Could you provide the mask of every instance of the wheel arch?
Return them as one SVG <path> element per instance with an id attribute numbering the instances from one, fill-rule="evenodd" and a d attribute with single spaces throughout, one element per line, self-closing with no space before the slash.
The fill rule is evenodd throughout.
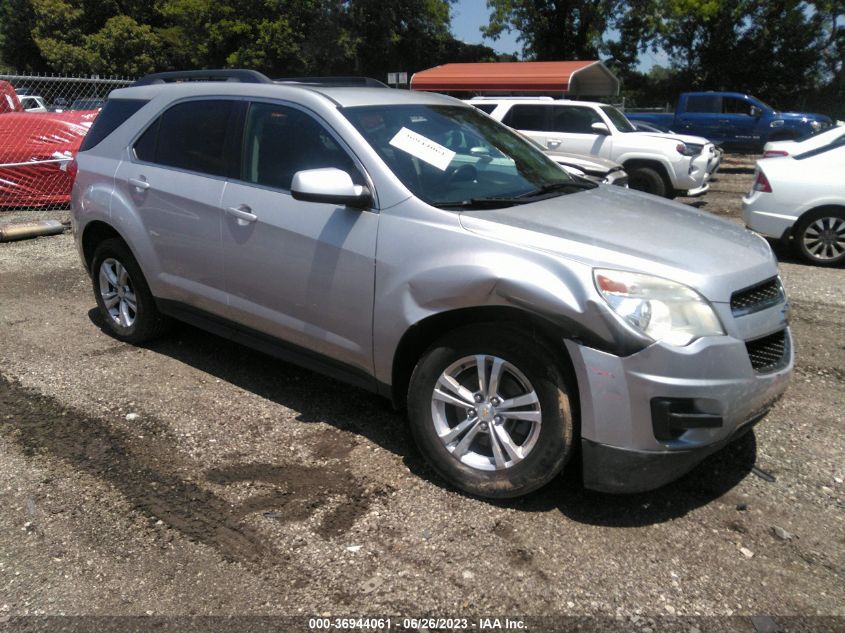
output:
<path id="1" fill-rule="evenodd" d="M 97 247 L 104 239 L 118 238 L 128 245 L 128 243 L 122 235 L 111 225 L 101 220 L 95 220 L 88 223 L 83 229 L 81 241 L 83 258 L 86 268 L 90 273 L 92 260 Z"/>
<path id="2" fill-rule="evenodd" d="M 401 338 L 393 358 L 391 396 L 394 405 L 398 410 L 405 407 L 410 377 L 419 359 L 433 343 L 451 331 L 473 324 L 490 323 L 510 324 L 526 331 L 535 341 L 551 350 L 559 369 L 572 387 L 569 394 L 574 423 L 578 432 L 580 416 L 578 383 L 571 359 L 562 340 L 567 334 L 560 326 L 540 316 L 515 307 L 501 306 L 484 306 L 480 307 L 461 308 L 428 316 L 410 327 Z"/>
<path id="3" fill-rule="evenodd" d="M 812 215 L 817 215 L 829 211 L 837 211 L 841 213 L 845 213 L 845 203 L 829 202 L 831 203 L 821 203 L 815 204 L 797 216 L 789 230 L 789 237 L 795 238 L 799 227 L 804 220 Z"/>
<path id="4" fill-rule="evenodd" d="M 656 171 L 660 176 L 664 183 L 667 193 L 675 189 L 670 176 L 669 171 L 665 164 L 658 160 L 645 158 L 631 158 L 622 163 L 626 172 L 630 175 L 632 171 L 642 167 L 646 168 L 650 168 Z"/>

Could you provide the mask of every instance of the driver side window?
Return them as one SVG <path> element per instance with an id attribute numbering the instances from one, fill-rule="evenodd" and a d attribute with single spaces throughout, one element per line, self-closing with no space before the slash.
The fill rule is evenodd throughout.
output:
<path id="1" fill-rule="evenodd" d="M 351 158 L 324 127 L 311 116 L 297 109 L 275 104 L 251 103 L 246 118 L 240 177 L 243 181 L 289 191 L 295 173 L 302 170 L 333 167 L 343 170 L 351 176 L 354 183 L 364 185 L 364 179 Z"/>

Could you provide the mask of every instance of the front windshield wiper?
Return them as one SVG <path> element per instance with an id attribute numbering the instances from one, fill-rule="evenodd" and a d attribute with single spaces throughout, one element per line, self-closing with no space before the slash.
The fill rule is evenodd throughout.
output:
<path id="1" fill-rule="evenodd" d="M 463 201 L 441 202 L 432 204 L 438 208 L 459 208 L 470 209 L 503 208 L 532 202 L 534 198 L 569 190 L 582 190 L 593 189 L 599 185 L 588 181 L 572 181 L 545 185 L 536 189 L 512 197 L 478 197 Z"/>
<path id="2" fill-rule="evenodd" d="M 483 197 L 481 198 L 473 198 L 469 200 L 433 203 L 432 206 L 439 208 L 485 209 L 503 208 L 521 204 L 526 204 L 528 200 L 512 198 L 496 197 Z"/>
<path id="3" fill-rule="evenodd" d="M 516 196 L 517 199 L 529 198 L 556 192 L 563 191 L 567 189 L 586 190 L 595 188 L 599 185 L 588 181 L 572 181 L 568 182 L 563 182 L 544 185 L 534 190 Z"/>

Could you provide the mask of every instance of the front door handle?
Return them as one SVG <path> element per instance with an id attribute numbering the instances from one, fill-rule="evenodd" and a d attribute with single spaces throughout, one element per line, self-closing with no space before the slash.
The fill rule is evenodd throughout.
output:
<path id="1" fill-rule="evenodd" d="M 551 149 L 555 149 L 559 147 L 561 143 L 561 141 L 555 141 L 549 140 L 547 143 L 548 148 Z"/>
<path id="2" fill-rule="evenodd" d="M 142 190 L 146 190 L 150 188 L 150 183 L 142 176 L 139 178 L 129 178 L 128 181 L 130 185 L 138 189 Z"/>
<path id="3" fill-rule="evenodd" d="M 246 205 L 241 205 L 238 207 L 228 207 L 225 212 L 230 216 L 236 218 L 239 224 L 243 226 L 249 223 L 255 222 L 258 218 L 258 216 L 251 212 L 251 208 Z"/>

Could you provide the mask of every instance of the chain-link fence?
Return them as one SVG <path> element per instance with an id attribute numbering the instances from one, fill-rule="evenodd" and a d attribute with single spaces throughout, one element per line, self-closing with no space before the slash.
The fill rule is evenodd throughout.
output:
<path id="1" fill-rule="evenodd" d="M 22 75 L 0 75 L 0 212 L 25 209 L 64 209 L 68 207 L 74 174 L 68 169 L 85 135 L 110 91 L 131 84 L 131 79 L 111 79 Z"/>

